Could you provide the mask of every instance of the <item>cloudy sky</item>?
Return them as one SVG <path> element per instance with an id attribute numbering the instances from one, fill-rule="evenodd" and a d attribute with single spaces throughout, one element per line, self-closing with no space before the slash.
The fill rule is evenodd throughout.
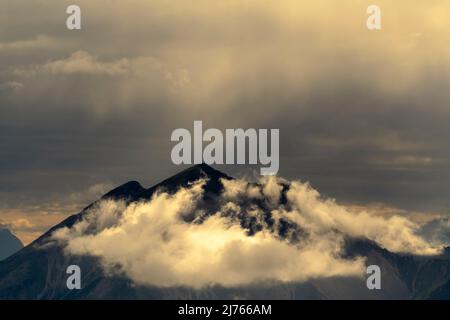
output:
<path id="1" fill-rule="evenodd" d="M 136 0 L 122 1 L 0 0 L 0 223 L 10 226 L 26 243 L 52 225 L 88 204 L 110 188 L 130 180 L 137 180 L 147 187 L 179 171 L 170 161 L 170 133 L 177 128 L 192 128 L 194 120 L 203 120 L 204 127 L 224 128 L 280 128 L 280 176 L 309 182 L 322 193 L 343 203 L 413 214 L 449 214 L 450 164 L 450 3 L 446 0 L 409 1 L 319 0 L 313 1 L 291 0 L 264 1 L 250 0 Z M 82 31 L 68 31 L 65 25 L 66 7 L 75 2 L 82 8 Z M 366 27 L 366 8 L 375 2 L 382 9 L 382 31 L 369 31 Z M 221 166 L 217 168 L 233 175 L 252 175 L 257 168 Z"/>

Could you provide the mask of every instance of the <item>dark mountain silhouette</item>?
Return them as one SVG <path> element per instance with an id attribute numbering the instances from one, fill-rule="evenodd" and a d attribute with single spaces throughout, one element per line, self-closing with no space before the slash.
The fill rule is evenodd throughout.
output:
<path id="1" fill-rule="evenodd" d="M 124 275 L 116 274 L 105 274 L 97 258 L 85 256 L 71 256 L 65 255 L 62 248 L 50 238 L 53 231 L 59 228 L 70 227 L 82 218 L 93 203 L 79 213 L 71 216 L 51 229 L 34 242 L 0 263 L 0 299 L 237 299 L 363 299 L 450 299 L 450 259 L 446 253 L 438 257 L 426 258 L 392 253 L 365 239 L 346 239 L 346 255 L 350 257 L 360 255 L 367 257 L 367 264 L 377 264 L 382 268 L 382 290 L 368 290 L 364 280 L 351 278 L 332 278 L 313 280 L 303 283 L 278 283 L 231 288 L 217 286 L 199 290 L 185 287 L 163 288 L 136 285 Z M 190 168 L 148 189 L 143 188 L 138 182 L 131 181 L 105 194 L 101 199 L 122 199 L 130 202 L 148 199 L 159 189 L 172 193 L 181 187 L 202 178 L 208 179 L 204 187 L 205 191 L 202 201 L 207 214 L 213 214 L 223 187 L 220 179 L 232 179 L 232 178 L 206 165 L 202 164 Z M 82 289 L 70 291 L 66 287 L 66 267 L 73 264 L 79 265 L 82 270 Z M 290 228 L 296 228 L 286 221 L 275 227 L 268 209 L 265 224 L 281 236 L 300 238 L 303 231 L 287 232 Z M 246 216 L 239 216 L 240 222 L 251 234 L 263 228 L 257 222 Z M 263 203 L 253 203 L 261 208 L 265 209 Z"/>
<path id="2" fill-rule="evenodd" d="M 20 250 L 23 246 L 22 242 L 9 230 L 6 228 L 0 226 L 0 261 L 3 260 L 14 253 Z"/>

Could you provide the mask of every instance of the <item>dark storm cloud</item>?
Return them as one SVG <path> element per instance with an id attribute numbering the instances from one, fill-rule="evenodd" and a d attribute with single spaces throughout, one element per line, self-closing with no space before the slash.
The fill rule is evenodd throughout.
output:
<path id="1" fill-rule="evenodd" d="M 318 3 L 285 0 L 262 3 L 258 1 L 164 1 L 142 2 L 77 1 L 82 8 L 83 26 L 81 31 L 70 32 L 65 29 L 65 9 L 69 2 L 48 0 L 33 4 L 28 1 L 0 0 L 7 13 L 7 19 L 0 19 L 0 88 L 0 164 L 0 198 L 4 204 L 20 206 L 25 203 L 65 197 L 99 183 L 118 184 L 135 178 L 147 186 L 180 170 L 170 163 L 170 134 L 175 128 L 184 127 L 191 129 L 194 120 L 204 120 L 204 127 L 229 128 L 280 128 L 280 173 L 288 177 L 308 180 L 323 193 L 345 202 L 381 202 L 413 210 L 447 211 L 450 169 L 449 44 L 448 2 L 443 1 L 426 2 L 412 7 L 406 0 L 393 3 L 379 1 L 385 15 L 382 32 L 371 33 L 364 28 L 366 4 L 360 1 L 346 1 L 342 6 L 326 1 Z M 235 167 L 218 168 L 233 173 L 249 173 L 246 169 Z"/>

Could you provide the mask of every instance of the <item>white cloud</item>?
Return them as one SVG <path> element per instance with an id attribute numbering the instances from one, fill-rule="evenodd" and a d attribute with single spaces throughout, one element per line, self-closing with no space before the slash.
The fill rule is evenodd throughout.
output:
<path id="1" fill-rule="evenodd" d="M 420 225 L 400 216 L 393 216 L 386 218 L 379 216 L 375 216 L 366 211 L 361 211 L 356 213 L 330 199 L 321 199 L 319 193 L 308 185 L 297 182 L 293 182 L 287 194 L 288 200 L 293 209 L 285 214 L 291 219 L 308 230 L 318 233 L 326 232 L 335 229 L 347 235 L 354 237 L 363 237 L 375 241 L 381 246 L 393 252 L 411 253 L 422 255 L 430 255 L 439 253 L 440 249 L 433 246 L 417 234 L 420 228 Z"/>
<path id="2" fill-rule="evenodd" d="M 268 201 L 271 206 L 271 207 L 275 207 L 279 204 L 281 196 L 282 186 L 283 185 L 279 184 L 277 178 L 273 176 L 269 177 L 267 177 L 262 180 L 264 186 L 262 190 L 264 195 Z"/>
<path id="3" fill-rule="evenodd" d="M 250 237 L 237 218 L 237 213 L 255 217 L 262 217 L 262 211 L 254 206 L 239 205 L 248 194 L 249 188 L 258 188 L 242 180 L 223 181 L 225 188 L 219 213 L 206 217 L 200 201 L 204 181 L 200 181 L 174 194 L 158 193 L 150 201 L 130 204 L 120 201 L 104 200 L 92 209 L 83 220 L 70 229 L 65 228 L 54 232 L 54 238 L 65 243 L 67 254 L 99 256 L 106 270 L 112 271 L 112 266 L 120 265 L 123 272 L 138 284 L 166 287 L 182 285 L 199 288 L 214 284 L 226 286 L 239 286 L 258 282 L 271 281 L 300 282 L 315 278 L 337 276 L 363 276 L 364 261 L 362 257 L 352 260 L 341 258 L 345 236 L 365 237 L 392 251 L 420 254 L 434 254 L 440 252 L 415 233 L 419 226 L 399 216 L 387 218 L 372 215 L 364 211 L 356 213 L 336 204 L 333 200 L 322 200 L 318 192 L 306 184 L 292 181 L 287 196 L 289 210 L 279 205 L 272 213 L 276 224 L 282 219 L 290 220 L 300 228 L 307 231 L 307 236 L 297 243 L 282 238 L 267 228 Z M 273 198 L 279 199 L 281 187 L 277 179 L 266 179 L 261 191 L 272 198 L 267 205 L 274 206 Z M 186 222 L 188 216 L 202 219 Z"/>
<path id="4" fill-rule="evenodd" d="M 70 229 L 61 229 L 55 233 L 54 238 L 67 242 L 67 252 L 73 254 L 89 254 L 101 257 L 105 267 L 120 264 L 127 275 L 137 283 L 154 285 L 163 287 L 181 285 L 198 288 L 214 284 L 220 284 L 226 286 L 237 286 L 267 280 L 290 281 L 302 281 L 317 277 L 342 276 L 361 276 L 363 269 L 363 259 L 347 260 L 339 258 L 342 240 L 341 236 L 319 238 L 295 246 L 267 231 L 260 232 L 253 236 L 248 236 L 236 221 L 221 215 L 213 215 L 201 224 L 184 222 L 183 216 L 194 212 L 197 216 L 203 213 L 196 205 L 202 193 L 201 184 L 197 183 L 188 189 L 182 189 L 174 195 L 158 194 L 149 202 L 132 204 L 127 207 L 124 202 L 108 201 L 102 202 L 90 212 L 87 218 Z"/>

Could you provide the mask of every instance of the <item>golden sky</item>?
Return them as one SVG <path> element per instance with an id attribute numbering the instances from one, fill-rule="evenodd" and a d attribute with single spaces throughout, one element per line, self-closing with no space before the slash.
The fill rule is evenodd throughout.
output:
<path id="1" fill-rule="evenodd" d="M 0 0 L 0 182 L 0 223 L 11 225 L 26 243 L 55 223 L 96 199 L 89 190 L 98 185 L 116 186 L 129 180 L 138 180 L 147 187 L 180 170 L 170 163 L 170 133 L 174 128 L 191 127 L 194 120 L 203 120 L 206 127 L 225 128 L 280 128 L 280 175 L 309 181 L 326 194 L 356 205 L 379 203 L 416 212 L 448 212 L 450 179 L 450 92 L 450 2 L 446 0 L 425 1 L 299 0 L 182 0 L 76 1 L 82 11 L 82 31 L 70 31 L 65 28 L 66 8 L 72 1 L 48 0 Z M 382 28 L 379 32 L 366 29 L 367 8 L 371 3 L 381 7 Z M 247 173 L 241 168 L 218 168 L 233 174 Z M 92 196 L 73 198 L 74 194 L 88 194 Z"/>

